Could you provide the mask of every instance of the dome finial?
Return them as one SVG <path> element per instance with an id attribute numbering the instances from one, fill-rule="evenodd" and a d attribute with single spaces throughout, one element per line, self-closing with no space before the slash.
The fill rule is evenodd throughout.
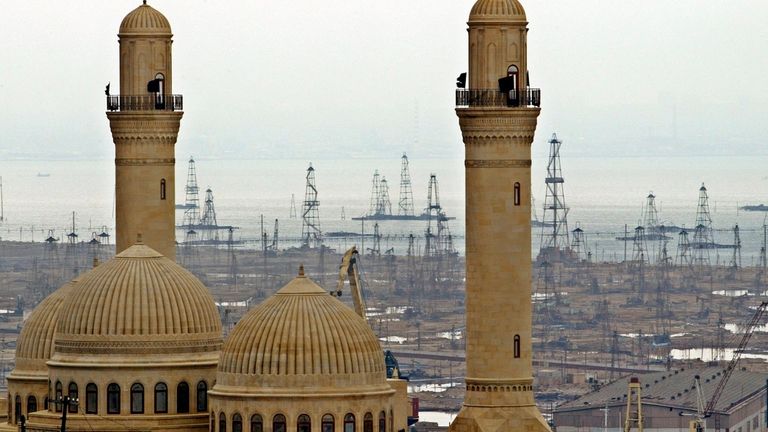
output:
<path id="1" fill-rule="evenodd" d="M 146 5 L 147 4 L 147 0 L 143 0 L 143 5 Z"/>
<path id="2" fill-rule="evenodd" d="M 298 277 L 305 277 L 304 265 L 302 263 L 299 267 Z"/>

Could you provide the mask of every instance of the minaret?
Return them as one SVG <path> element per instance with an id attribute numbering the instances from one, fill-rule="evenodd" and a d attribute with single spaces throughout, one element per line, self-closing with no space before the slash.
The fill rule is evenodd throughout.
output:
<path id="1" fill-rule="evenodd" d="M 116 187 L 116 252 L 119 253 L 136 242 L 137 236 L 141 233 L 144 243 L 169 258 L 175 260 L 175 147 L 183 108 L 181 95 L 172 95 L 172 32 L 168 20 L 144 0 L 143 4 L 128 14 L 121 23 L 118 36 L 120 48 L 120 95 L 110 95 L 107 87 L 107 108 L 115 149 Z"/>
<path id="2" fill-rule="evenodd" d="M 539 91 L 527 85 L 527 22 L 524 10 L 517 0 L 478 0 L 472 8 L 469 19 L 469 89 L 463 90 L 465 77 L 460 77 L 456 109 L 465 145 L 466 201 L 466 329 L 466 394 L 462 409 L 449 428 L 455 432 L 494 431 L 549 431 L 547 424 L 535 405 L 533 394 L 531 276 L 531 147 L 539 113 Z"/>

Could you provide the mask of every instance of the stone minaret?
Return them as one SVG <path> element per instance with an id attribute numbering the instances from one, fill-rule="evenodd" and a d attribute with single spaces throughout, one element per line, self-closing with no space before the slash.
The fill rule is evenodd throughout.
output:
<path id="1" fill-rule="evenodd" d="M 469 19 L 469 89 L 457 91 L 457 112 L 465 146 L 466 199 L 466 329 L 466 394 L 462 410 L 450 426 L 452 432 L 497 431 L 548 431 L 549 427 L 534 404 L 532 362 L 531 245 L 531 148 L 539 113 L 539 90 L 527 87 L 527 22 L 524 10 L 517 0 L 478 0 L 471 11 Z"/>
<path id="2" fill-rule="evenodd" d="M 172 32 L 168 20 L 144 0 L 143 4 L 127 15 L 122 22 L 119 30 L 120 60 L 120 96 L 107 96 L 107 108 L 115 149 L 116 183 L 116 252 L 119 253 L 135 243 L 140 233 L 144 243 L 169 258 L 175 260 L 175 147 L 183 108 L 181 96 L 172 94 Z"/>

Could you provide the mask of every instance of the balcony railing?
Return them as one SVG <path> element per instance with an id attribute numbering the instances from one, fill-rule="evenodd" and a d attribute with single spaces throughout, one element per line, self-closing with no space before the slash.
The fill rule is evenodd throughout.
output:
<path id="1" fill-rule="evenodd" d="M 158 94 L 154 95 L 111 95 L 107 96 L 107 111 L 150 111 L 154 110 L 173 111 L 183 111 L 183 95 L 167 95 Z"/>
<path id="2" fill-rule="evenodd" d="M 488 89 L 470 90 L 460 89 L 456 91 L 456 107 L 539 107 L 541 99 L 540 93 L 540 89 L 534 88 L 526 88 L 528 89 L 506 92 L 502 92 L 496 89 Z"/>

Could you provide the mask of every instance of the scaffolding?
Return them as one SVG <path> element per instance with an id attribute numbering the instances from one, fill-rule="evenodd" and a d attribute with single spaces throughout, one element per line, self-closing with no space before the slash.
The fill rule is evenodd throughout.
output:
<path id="1" fill-rule="evenodd" d="M 315 170 L 310 163 L 306 175 L 305 198 L 303 203 L 302 216 L 302 246 L 310 248 L 322 246 L 322 235 L 320 227 L 319 208 L 319 202 L 317 198 L 318 193 L 315 180 Z"/>
<path id="2" fill-rule="evenodd" d="M 404 152 L 401 159 L 400 192 L 398 206 L 398 215 L 407 216 L 414 216 L 415 214 L 413 198 L 412 186 L 409 168 L 409 161 L 407 156 Z"/>
<path id="3" fill-rule="evenodd" d="M 569 234 L 567 220 L 568 209 L 565 204 L 564 183 L 560 158 L 560 149 L 563 142 L 558 139 L 556 134 L 552 134 L 550 141 L 549 161 L 547 167 L 547 177 L 545 178 L 546 192 L 540 245 L 540 254 L 559 256 L 568 251 L 569 245 Z"/>

